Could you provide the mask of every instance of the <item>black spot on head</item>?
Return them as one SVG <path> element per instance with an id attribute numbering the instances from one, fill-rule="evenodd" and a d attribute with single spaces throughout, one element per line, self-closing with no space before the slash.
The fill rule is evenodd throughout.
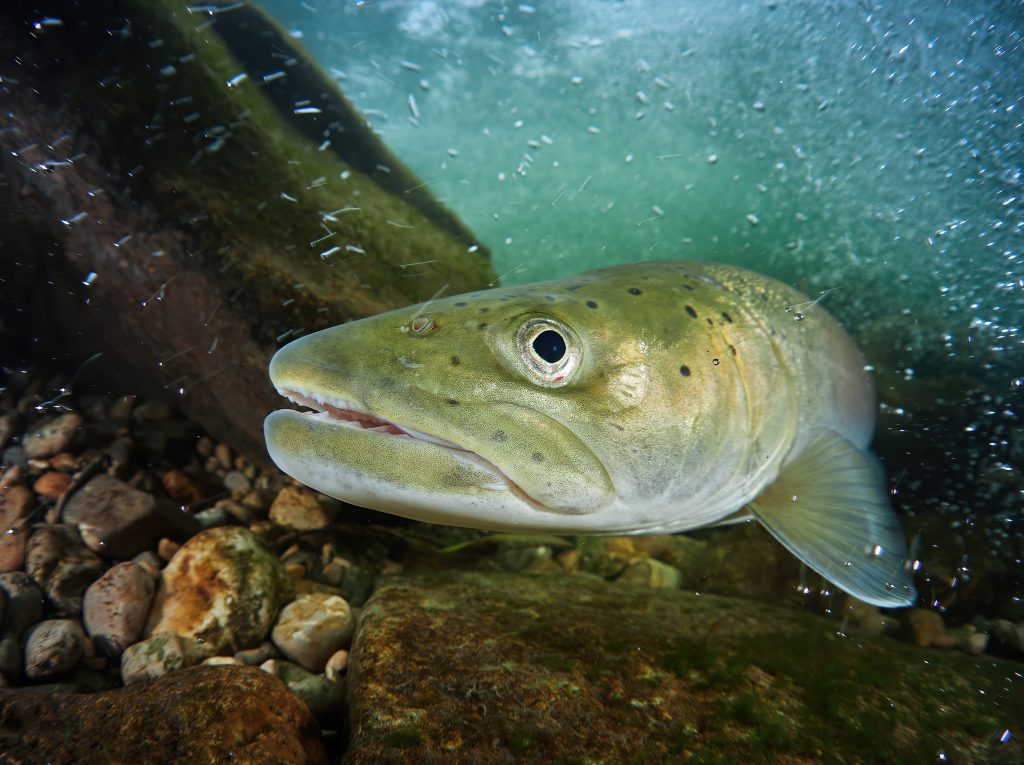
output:
<path id="1" fill-rule="evenodd" d="M 680 372 L 682 376 L 687 377 L 691 375 L 691 371 L 689 367 L 683 364 L 680 368 Z"/>
<path id="2" fill-rule="evenodd" d="M 531 458 L 535 463 L 542 463 L 546 460 L 543 454 L 539 452 L 532 453 Z"/>
<path id="3" fill-rule="evenodd" d="M 488 323 L 486 322 L 480 322 L 478 325 L 478 329 L 481 330 L 485 329 L 488 325 Z"/>
<path id="4" fill-rule="evenodd" d="M 502 443 L 507 442 L 508 438 L 504 431 L 497 431 L 491 438 L 496 442 Z"/>
<path id="5" fill-rule="evenodd" d="M 628 292 L 633 295 L 638 295 L 643 294 L 641 290 L 637 288 L 629 288 Z"/>
<path id="6" fill-rule="evenodd" d="M 721 315 L 724 320 L 729 323 L 732 323 L 732 319 L 728 313 L 722 311 Z"/>
<path id="7" fill-rule="evenodd" d="M 458 401 L 454 399 L 447 399 L 447 403 L 450 405 L 455 406 L 459 405 Z"/>
<path id="8" fill-rule="evenodd" d="M 598 304 L 594 301 L 593 300 L 589 300 L 585 302 L 587 306 L 588 307 L 592 309 L 597 309 L 598 308 Z"/>
<path id="9" fill-rule="evenodd" d="M 461 302 L 456 302 L 454 305 L 457 307 L 464 307 L 468 304 L 466 302 L 460 301 Z"/>
<path id="10" fill-rule="evenodd" d="M 687 284 L 685 284 L 683 285 L 684 289 L 685 289 L 689 291 L 693 291 L 694 289 L 691 285 Z"/>
<path id="11" fill-rule="evenodd" d="M 458 356 L 453 355 L 450 360 L 452 366 L 458 366 L 461 362 Z"/>
<path id="12" fill-rule="evenodd" d="M 709 326 L 714 326 L 713 320 L 711 318 L 707 317 L 706 316 L 706 320 Z"/>
<path id="13" fill-rule="evenodd" d="M 479 310 L 480 313 L 485 313 L 489 311 L 489 307 L 488 307 L 484 306 L 486 307 L 481 307 Z"/>
<path id="14" fill-rule="evenodd" d="M 692 318 L 697 318 L 697 312 L 690 305 L 686 305 L 685 308 L 686 313 Z"/>

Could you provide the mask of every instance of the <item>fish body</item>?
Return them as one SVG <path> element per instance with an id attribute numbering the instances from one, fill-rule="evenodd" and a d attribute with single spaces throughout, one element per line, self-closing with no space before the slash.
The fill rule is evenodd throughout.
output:
<path id="1" fill-rule="evenodd" d="M 282 395 L 320 412 L 275 411 L 264 424 L 268 450 L 282 470 L 320 491 L 358 505 L 424 521 L 493 530 L 581 534 L 665 533 L 705 526 L 748 512 L 807 564 L 862 600 L 885 606 L 909 605 L 916 597 L 905 565 L 906 545 L 886 496 L 882 474 L 867 449 L 874 428 L 875 390 L 859 349 L 825 310 L 801 293 L 771 278 L 724 264 L 666 260 L 619 266 L 538 284 L 501 288 L 435 300 L 314 333 L 282 347 L 270 364 L 271 380 Z"/>

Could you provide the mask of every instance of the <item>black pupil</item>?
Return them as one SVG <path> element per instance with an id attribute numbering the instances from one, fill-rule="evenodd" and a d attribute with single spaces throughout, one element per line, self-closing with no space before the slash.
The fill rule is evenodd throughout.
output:
<path id="1" fill-rule="evenodd" d="M 564 356 L 566 352 L 566 346 L 564 338 L 557 332 L 552 330 L 545 330 L 534 339 L 532 344 L 534 349 L 538 356 L 549 363 L 555 363 L 561 360 Z"/>

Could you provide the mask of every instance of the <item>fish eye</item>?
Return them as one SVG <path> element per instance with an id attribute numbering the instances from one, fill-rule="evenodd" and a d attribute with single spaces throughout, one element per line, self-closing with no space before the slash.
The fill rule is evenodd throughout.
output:
<path id="1" fill-rule="evenodd" d="M 559 387 L 569 383 L 580 363 L 582 352 L 580 343 L 574 332 L 566 325 L 552 318 L 544 317 L 536 317 L 528 320 L 521 325 L 517 333 L 518 348 L 528 376 L 534 382 L 545 387 Z"/>

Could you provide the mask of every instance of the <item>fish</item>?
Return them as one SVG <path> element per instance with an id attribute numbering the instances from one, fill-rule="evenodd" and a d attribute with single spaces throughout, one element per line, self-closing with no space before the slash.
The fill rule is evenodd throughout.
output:
<path id="1" fill-rule="evenodd" d="M 740 520 L 755 520 L 802 562 L 848 594 L 873 605 L 892 608 L 912 605 L 917 600 L 904 536 L 888 497 L 883 470 L 869 450 L 877 408 L 871 372 L 855 342 L 817 301 L 773 278 L 727 264 L 685 260 L 629 263 L 526 286 L 509 286 L 436 299 L 311 333 L 280 348 L 269 363 L 269 378 L 279 394 L 309 411 L 282 408 L 265 418 L 264 432 L 269 455 L 284 472 L 315 490 L 358 506 L 430 523 L 506 532 L 574 535 L 671 533 Z"/>

